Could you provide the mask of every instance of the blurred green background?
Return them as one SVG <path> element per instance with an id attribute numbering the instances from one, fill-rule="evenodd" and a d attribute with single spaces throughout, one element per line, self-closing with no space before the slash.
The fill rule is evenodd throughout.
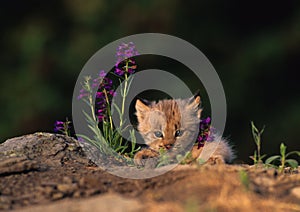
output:
<path id="1" fill-rule="evenodd" d="M 248 2 L 235 0 L 229 1 L 222 0 L 200 1 L 161 0 L 146 1 L 96 0 L 53 0 L 49 1 L 35 0 L 28 1 L 14 0 L 2 0 L 0 10 L 1 25 L 0 92 L 1 105 L 0 116 L 0 141 L 4 142 L 7 138 L 38 131 L 52 131 L 55 120 L 64 120 L 66 116 L 71 117 L 72 92 L 78 75 L 85 63 L 95 52 L 108 43 L 128 35 L 148 32 L 167 33 L 183 39 L 194 45 L 203 52 L 214 66 L 220 77 L 226 93 L 228 110 L 225 134 L 235 146 L 239 160 L 250 163 L 249 155 L 253 154 L 255 146 L 251 136 L 250 121 L 254 120 L 258 127 L 267 126 L 263 135 L 263 152 L 269 154 L 278 153 L 280 143 L 285 142 L 290 150 L 300 149 L 300 144 L 298 132 L 300 123 L 300 94 L 298 73 L 300 65 L 300 1 L 252 1 Z"/>

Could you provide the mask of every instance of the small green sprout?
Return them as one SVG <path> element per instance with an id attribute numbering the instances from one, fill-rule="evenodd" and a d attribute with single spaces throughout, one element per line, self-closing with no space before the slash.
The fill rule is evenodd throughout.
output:
<path id="1" fill-rule="evenodd" d="M 186 155 L 182 155 L 180 154 L 176 155 L 176 158 L 177 162 L 181 162 L 179 163 L 183 165 L 186 164 L 187 164 L 193 160 L 191 151 L 189 151 L 184 154 Z"/>
<path id="2" fill-rule="evenodd" d="M 249 178 L 248 173 L 244 170 L 240 170 L 239 173 L 239 177 L 241 182 L 247 191 L 248 189 L 249 191 Z"/>
<path id="3" fill-rule="evenodd" d="M 261 155 L 261 136 L 264 131 L 264 126 L 263 129 L 259 130 L 255 126 L 253 121 L 251 121 L 251 126 L 253 138 L 257 148 L 258 149 L 254 151 L 254 155 L 249 157 L 254 161 L 255 166 L 256 165 L 264 163 L 263 162 L 262 159 L 267 155 Z"/>
<path id="4" fill-rule="evenodd" d="M 295 154 L 299 156 L 300 156 L 300 151 L 294 151 L 287 153 L 286 152 L 286 148 L 288 147 L 283 144 L 285 143 L 281 143 L 280 148 L 280 155 L 276 155 L 272 156 L 267 159 L 266 159 L 265 163 L 267 166 L 271 166 L 277 168 L 278 168 L 279 173 L 283 173 L 283 172 L 286 167 L 297 168 L 298 166 L 298 162 L 294 159 L 286 159 L 291 155 Z M 278 163 L 275 162 L 279 162 L 279 166 Z"/>
<path id="5" fill-rule="evenodd" d="M 164 166 L 170 164 L 171 160 L 170 162 L 170 156 L 169 158 L 168 151 L 166 149 L 162 148 L 159 149 L 159 154 L 158 163 L 156 167 L 158 168 L 159 167 Z"/>

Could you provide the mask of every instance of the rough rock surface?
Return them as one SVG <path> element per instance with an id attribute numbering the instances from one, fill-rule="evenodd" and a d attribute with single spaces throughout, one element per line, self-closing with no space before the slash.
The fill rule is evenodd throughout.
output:
<path id="1" fill-rule="evenodd" d="M 66 136 L 46 133 L 33 134 L 10 139 L 0 145 L 0 210 L 31 211 L 135 211 L 272 211 L 300 211 L 300 169 L 280 174 L 274 169 L 259 168 L 246 165 L 205 165 L 201 166 L 181 165 L 163 175 L 152 178 L 138 180 L 122 178 L 112 175 L 99 168 L 86 157 L 78 141 Z"/>

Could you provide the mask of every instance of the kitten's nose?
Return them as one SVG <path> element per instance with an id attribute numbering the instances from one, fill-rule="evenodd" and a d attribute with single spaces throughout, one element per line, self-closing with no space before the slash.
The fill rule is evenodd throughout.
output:
<path id="1" fill-rule="evenodd" d="M 167 149 L 170 149 L 173 145 L 172 144 L 169 144 L 165 145 L 166 150 Z"/>

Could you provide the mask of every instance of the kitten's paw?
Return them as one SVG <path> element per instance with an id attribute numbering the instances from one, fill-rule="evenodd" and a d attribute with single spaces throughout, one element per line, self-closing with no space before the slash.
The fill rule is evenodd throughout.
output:
<path id="1" fill-rule="evenodd" d="M 134 157 L 134 161 L 135 165 L 140 166 L 144 166 L 146 168 L 154 168 L 156 166 L 157 162 L 157 158 L 159 154 L 155 151 L 150 149 L 144 149 L 136 153 Z"/>
<path id="2" fill-rule="evenodd" d="M 215 156 L 211 156 L 207 161 L 206 164 L 211 165 L 216 165 L 225 164 L 225 160 L 224 160 L 223 156 L 219 155 L 213 155 Z"/>

